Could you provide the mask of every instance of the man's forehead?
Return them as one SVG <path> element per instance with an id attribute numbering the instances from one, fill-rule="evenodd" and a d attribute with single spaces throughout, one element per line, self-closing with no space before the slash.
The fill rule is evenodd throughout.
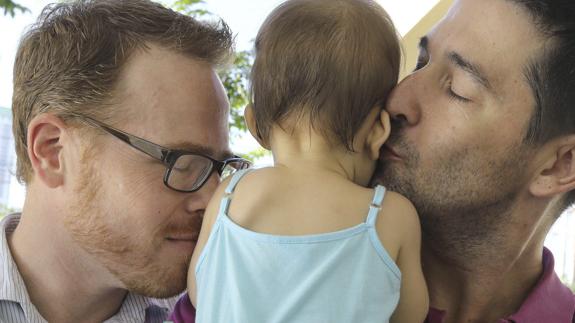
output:
<path id="1" fill-rule="evenodd" d="M 130 100 L 136 103 L 154 106 L 154 109 L 159 108 L 166 109 L 170 107 L 181 107 L 185 109 L 191 104 L 199 108 L 213 108 L 220 107 L 220 113 L 227 113 L 227 102 L 223 87 L 212 65 L 201 60 L 154 45 L 150 45 L 148 49 L 135 51 L 125 63 L 117 83 L 116 95 L 120 96 L 123 100 Z"/>
<path id="2" fill-rule="evenodd" d="M 151 47 L 150 50 L 138 52 L 127 65 L 120 80 L 117 95 L 121 109 L 125 111 L 124 130 L 171 149 L 178 149 L 201 153 L 218 159 L 229 156 L 227 123 L 228 119 L 229 105 L 220 81 L 209 64 L 157 47 Z"/>
<path id="3" fill-rule="evenodd" d="M 536 26 L 527 12 L 511 1 L 505 0 L 457 0 L 443 19 L 428 33 L 429 45 L 442 52 L 456 52 L 477 64 L 495 79 L 510 73 L 522 73 L 524 68 L 537 54 L 543 43 L 542 37 L 537 33 Z"/>
<path id="4" fill-rule="evenodd" d="M 468 45 L 476 50 L 504 51 L 511 49 L 528 51 L 534 48 L 539 48 L 544 39 L 538 32 L 535 22 L 530 14 L 521 6 L 510 0 L 456 0 L 445 16 L 431 32 L 442 33 L 452 37 L 444 37 L 453 40 L 467 41 Z M 480 47 L 480 45 L 488 45 L 488 47 Z"/>

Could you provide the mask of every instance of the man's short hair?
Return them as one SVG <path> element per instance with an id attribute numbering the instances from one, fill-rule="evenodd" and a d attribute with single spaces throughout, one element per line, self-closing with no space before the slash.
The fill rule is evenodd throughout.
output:
<path id="1" fill-rule="evenodd" d="M 201 22 L 148 0 L 83 0 L 49 5 L 45 8 L 37 21 L 23 37 L 18 48 L 14 69 L 13 122 L 17 159 L 17 176 L 20 182 L 29 184 L 32 174 L 31 164 L 26 152 L 27 128 L 32 118 L 41 113 L 53 112 L 66 121 L 71 120 L 76 113 L 96 118 L 110 118 L 113 95 L 123 66 L 133 53 L 155 45 L 216 66 L 227 61 L 233 51 L 233 40 L 230 30 L 223 21 L 211 23 Z"/>
<path id="2" fill-rule="evenodd" d="M 509 0 L 519 5 L 529 13 L 535 24 L 540 34 L 546 38 L 548 42 L 539 55 L 525 67 L 525 74 L 531 87 L 536 103 L 535 110 L 529 125 L 526 141 L 531 144 L 541 144 L 562 135 L 575 134 L 575 1 L 571 0 Z M 566 206 L 575 202 L 575 190 L 567 194 L 565 201 Z"/>
<path id="3" fill-rule="evenodd" d="M 368 0 L 291 0 L 282 4 L 271 13 L 262 26 L 255 40 L 256 56 L 251 75 L 252 104 L 258 136 L 268 142 L 271 127 L 275 124 L 285 127 L 291 127 L 302 118 L 312 127 L 336 144 L 343 144 L 348 150 L 352 150 L 354 136 L 373 107 L 379 104 L 383 108 L 388 95 L 397 82 L 399 72 L 401 53 L 397 33 L 389 16 L 376 2 Z"/>

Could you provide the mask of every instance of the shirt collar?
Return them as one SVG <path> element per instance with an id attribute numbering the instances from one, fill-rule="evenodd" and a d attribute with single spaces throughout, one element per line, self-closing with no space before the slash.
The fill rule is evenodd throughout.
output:
<path id="1" fill-rule="evenodd" d="M 45 321 L 31 302 L 23 280 L 13 259 L 8 243 L 8 236 L 14 232 L 20 220 L 20 214 L 11 214 L 4 217 L 0 223 L 0 254 L 1 267 L 0 278 L 0 301 L 7 301 L 19 304 L 27 321 Z"/>
<path id="2" fill-rule="evenodd" d="M 520 307 L 518 311 L 507 319 L 512 322 L 527 323 L 535 323 L 544 321 L 549 322 L 572 322 L 573 317 L 575 310 L 575 295 L 565 286 L 561 282 L 554 270 L 554 258 L 551 252 L 546 248 L 543 249 L 543 273 L 536 285 Z"/>
<path id="3" fill-rule="evenodd" d="M 535 286 L 516 313 L 505 319 L 500 320 L 500 322 L 532 323 L 549 322 L 567 323 L 572 322 L 575 312 L 575 295 L 565 286 L 561 283 L 554 270 L 554 259 L 551 251 L 544 247 L 543 252 L 543 273 Z M 447 312 L 438 309 L 430 308 L 426 321 L 428 323 L 442 323 Z"/>
<path id="4" fill-rule="evenodd" d="M 0 254 L 1 267 L 0 276 L 0 300 L 14 301 L 21 304 L 30 301 L 26 291 L 24 282 L 13 259 L 7 240 L 7 236 L 13 233 L 17 226 L 20 220 L 20 214 L 12 214 L 3 218 L 0 224 Z"/>

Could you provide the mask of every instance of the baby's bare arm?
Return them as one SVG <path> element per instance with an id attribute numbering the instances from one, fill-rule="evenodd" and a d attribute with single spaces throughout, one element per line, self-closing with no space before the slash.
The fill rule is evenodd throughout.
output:
<path id="1" fill-rule="evenodd" d="M 429 300 L 427 288 L 423 274 L 421 264 L 421 257 L 420 253 L 421 245 L 421 229 L 418 215 L 412 204 L 402 196 L 395 193 L 391 192 L 386 195 L 387 202 L 384 206 L 388 205 L 389 207 L 383 209 L 380 215 L 384 221 L 378 221 L 378 232 L 382 238 L 387 234 L 389 236 L 391 231 L 396 233 L 392 235 L 397 239 L 396 253 L 393 255 L 402 275 L 401 280 L 400 301 L 391 319 L 391 323 L 420 323 L 424 321 L 429 308 Z"/>
<path id="2" fill-rule="evenodd" d="M 231 178 L 229 177 L 221 183 L 212 197 L 205 211 L 201 230 L 191 261 L 188 271 L 188 284 L 187 286 L 188 294 L 193 305 L 196 307 L 196 282 L 195 269 L 198 259 L 208 240 L 209 236 L 218 214 L 221 200 L 224 194 L 225 189 L 228 185 Z"/>

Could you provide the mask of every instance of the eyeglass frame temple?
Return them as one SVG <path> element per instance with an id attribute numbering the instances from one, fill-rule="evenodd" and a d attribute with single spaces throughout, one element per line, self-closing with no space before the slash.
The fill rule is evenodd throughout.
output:
<path id="1" fill-rule="evenodd" d="M 208 176 L 203 179 L 197 189 L 191 190 L 179 190 L 169 185 L 168 179 L 172 171 L 173 165 L 178 158 L 184 155 L 194 155 L 206 158 L 212 162 L 210 171 L 207 173 L 210 174 L 216 169 L 220 175 L 227 164 L 236 161 L 241 161 L 243 165 L 247 165 L 246 168 L 248 168 L 252 165 L 250 161 L 239 156 L 235 155 L 222 161 L 213 158 L 202 154 L 180 150 L 171 150 L 134 135 L 129 134 L 123 131 L 107 125 L 99 121 L 87 116 L 78 116 L 88 122 L 104 130 L 119 139 L 123 141 L 132 147 L 165 164 L 167 167 L 163 180 L 164 184 L 176 191 L 183 192 L 192 192 L 196 191 L 204 185 L 207 180 Z M 174 155 L 174 158 L 169 158 L 170 155 Z M 217 165 L 217 169 L 213 167 Z"/>

